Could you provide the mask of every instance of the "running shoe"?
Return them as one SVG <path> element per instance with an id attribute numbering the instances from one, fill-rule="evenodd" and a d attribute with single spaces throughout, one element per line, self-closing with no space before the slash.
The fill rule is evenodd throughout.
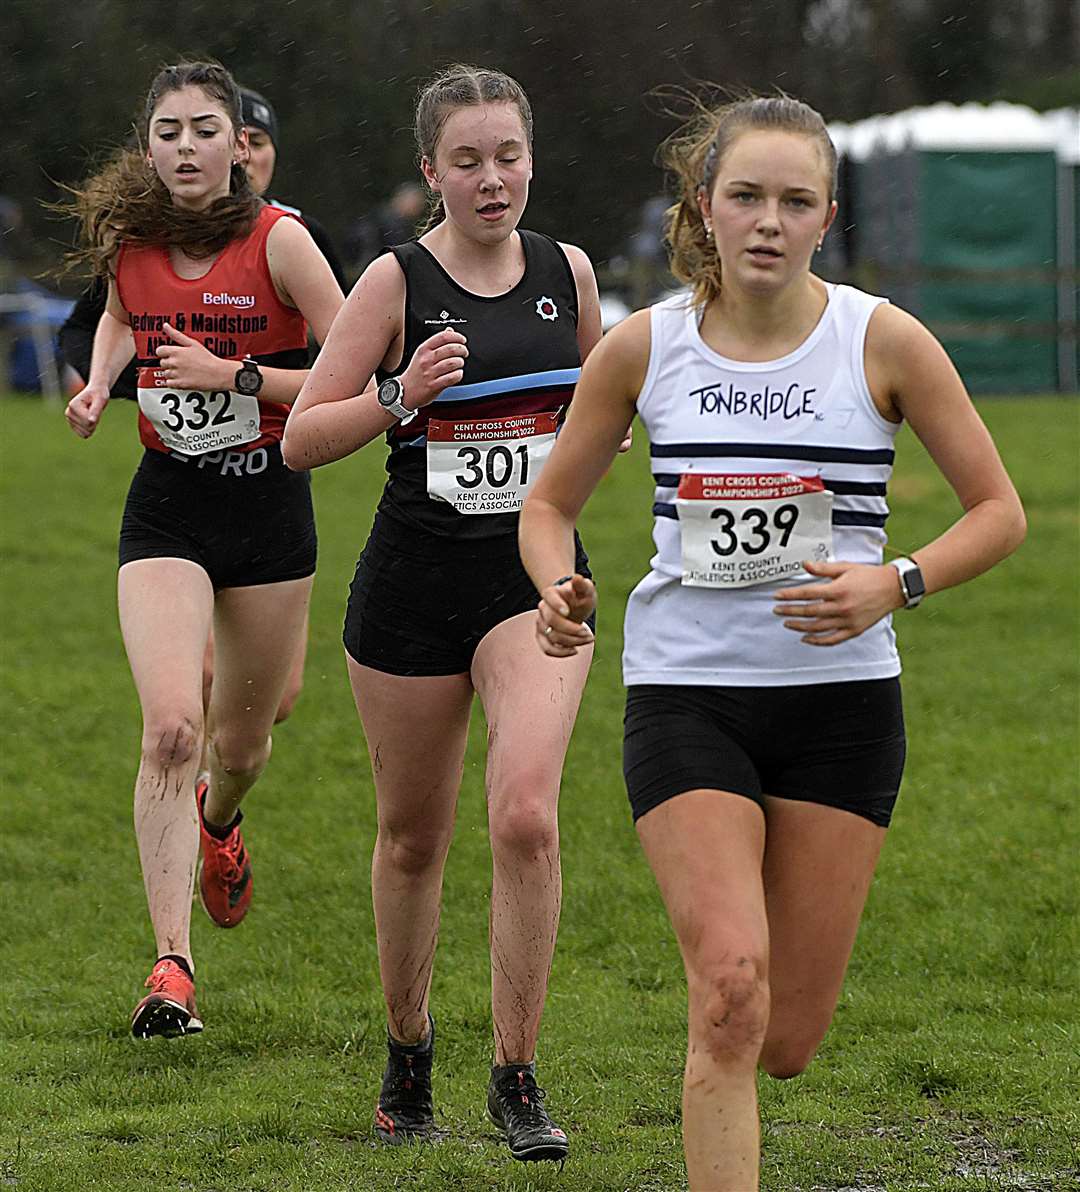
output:
<path id="1" fill-rule="evenodd" d="M 158 961 L 144 984 L 152 991 L 139 1002 L 133 1013 L 131 1027 L 134 1037 L 143 1039 L 157 1036 L 174 1037 L 201 1032 L 204 1026 L 197 1014 L 193 979 L 174 961 L 166 958 Z"/>
<path id="2" fill-rule="evenodd" d="M 250 860 L 239 829 L 243 814 L 238 813 L 225 839 L 215 836 L 207 828 L 203 818 L 203 807 L 209 784 L 204 777 L 196 781 L 195 792 L 199 818 L 201 862 L 197 882 L 200 900 L 211 920 L 220 927 L 229 928 L 238 925 L 247 913 L 252 897 L 252 874 Z"/>
<path id="3" fill-rule="evenodd" d="M 561 1162 L 568 1156 L 569 1146 L 565 1132 L 554 1124 L 544 1105 L 545 1091 L 537 1086 L 533 1064 L 493 1067 L 488 1090 L 488 1112 L 493 1122 L 504 1131 L 512 1156 L 521 1161 L 549 1160 Z"/>
<path id="4" fill-rule="evenodd" d="M 426 1043 L 411 1046 L 400 1043 L 387 1032 L 388 1058 L 375 1114 L 374 1129 L 377 1138 L 386 1145 L 402 1145 L 415 1142 L 436 1141 L 441 1137 L 434 1120 L 431 1076 L 435 1033 L 433 1020 L 429 1014 L 429 1034 Z"/>

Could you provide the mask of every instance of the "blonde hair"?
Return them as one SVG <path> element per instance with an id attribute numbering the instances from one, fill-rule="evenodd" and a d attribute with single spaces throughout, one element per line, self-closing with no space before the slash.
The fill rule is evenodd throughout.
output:
<path id="1" fill-rule="evenodd" d="M 707 233 L 698 202 L 699 193 L 711 194 L 720 163 L 739 135 L 749 131 L 779 131 L 799 133 L 816 140 L 826 166 L 829 203 L 835 198 L 837 183 L 837 154 L 821 115 L 808 105 L 787 95 L 771 97 L 747 97 L 712 109 L 698 100 L 695 114 L 660 146 L 659 156 L 663 165 L 675 175 L 680 195 L 666 213 L 666 237 L 669 245 L 670 269 L 677 279 L 691 286 L 693 304 L 703 307 L 721 292 L 721 266 L 714 242 Z"/>
<path id="2" fill-rule="evenodd" d="M 416 105 L 414 131 L 419 156 L 433 163 L 444 125 L 453 111 L 463 107 L 502 102 L 515 103 L 520 114 L 527 144 L 531 152 L 533 137 L 533 119 L 531 106 L 524 90 L 516 80 L 500 71 L 458 63 L 445 68 L 423 86 L 419 92 Z M 432 192 L 429 196 L 429 210 L 418 234 L 426 232 L 442 219 L 445 213 L 441 197 Z"/>
<path id="3" fill-rule="evenodd" d="M 191 86 L 198 87 L 221 104 L 236 134 L 242 125 L 240 92 L 230 73 L 217 62 L 184 62 L 163 68 L 151 82 L 138 128 L 138 145 L 122 148 L 80 186 L 69 188 L 73 200 L 58 208 L 78 220 L 81 245 L 67 258 L 70 265 L 86 264 L 95 275 L 106 275 L 121 243 L 136 245 L 169 245 L 195 258 L 215 255 L 233 240 L 248 235 L 263 204 L 251 187 L 243 165 L 235 162 L 230 173 L 230 194 L 216 200 L 206 211 L 194 212 L 175 206 L 169 192 L 146 157 L 150 119 L 164 95 Z"/>

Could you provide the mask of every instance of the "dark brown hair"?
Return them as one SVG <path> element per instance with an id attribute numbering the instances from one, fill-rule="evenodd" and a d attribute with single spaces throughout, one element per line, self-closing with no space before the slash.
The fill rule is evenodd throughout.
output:
<path id="1" fill-rule="evenodd" d="M 746 131 L 782 131 L 803 134 L 817 142 L 826 172 L 828 201 L 834 200 L 837 186 L 837 155 L 822 116 L 807 104 L 786 95 L 771 97 L 746 97 L 713 109 L 695 100 L 696 113 L 661 145 L 659 157 L 663 165 L 675 175 L 679 192 L 677 200 L 668 210 L 666 233 L 669 246 L 671 271 L 679 280 L 691 285 L 694 305 L 703 306 L 721 293 L 721 266 L 714 242 L 707 234 L 698 203 L 699 192 L 711 193 L 720 163 L 737 138 Z"/>
<path id="2" fill-rule="evenodd" d="M 193 85 L 221 104 L 236 134 L 241 128 L 241 93 L 229 72 L 217 62 L 183 62 L 163 68 L 151 83 L 136 130 L 138 143 L 120 150 L 79 187 L 69 188 L 73 200 L 60 208 L 78 220 L 81 244 L 69 257 L 69 264 L 85 264 L 97 275 L 107 274 L 121 244 L 174 246 L 194 258 L 216 255 L 231 241 L 249 234 L 263 203 L 251 188 L 243 164 L 232 165 L 229 194 L 216 200 L 207 210 L 195 212 L 177 206 L 146 156 L 150 121 L 163 96 Z"/>
<path id="3" fill-rule="evenodd" d="M 530 104 L 524 90 L 516 80 L 502 72 L 458 63 L 444 69 L 421 88 L 416 105 L 414 131 L 419 156 L 434 164 L 436 149 L 445 123 L 454 110 L 463 107 L 502 102 L 515 103 L 520 114 L 528 147 L 531 152 L 533 137 L 533 118 Z M 433 193 L 429 195 L 429 212 L 418 234 L 423 234 L 443 218 L 444 209 L 441 197 Z"/>

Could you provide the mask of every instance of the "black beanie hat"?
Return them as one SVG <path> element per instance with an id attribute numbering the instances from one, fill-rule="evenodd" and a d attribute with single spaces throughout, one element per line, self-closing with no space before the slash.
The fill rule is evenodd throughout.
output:
<path id="1" fill-rule="evenodd" d="M 278 146 L 278 120 L 272 106 L 260 93 L 247 88 L 240 88 L 242 120 L 244 126 L 257 128 L 267 132 L 276 149 Z"/>

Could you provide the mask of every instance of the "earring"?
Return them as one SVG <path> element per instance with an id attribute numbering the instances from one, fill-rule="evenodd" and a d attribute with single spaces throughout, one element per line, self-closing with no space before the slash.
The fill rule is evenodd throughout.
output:
<path id="1" fill-rule="evenodd" d="M 713 235 L 713 230 L 711 225 L 707 224 L 706 223 L 705 228 L 706 238 L 711 240 Z"/>

